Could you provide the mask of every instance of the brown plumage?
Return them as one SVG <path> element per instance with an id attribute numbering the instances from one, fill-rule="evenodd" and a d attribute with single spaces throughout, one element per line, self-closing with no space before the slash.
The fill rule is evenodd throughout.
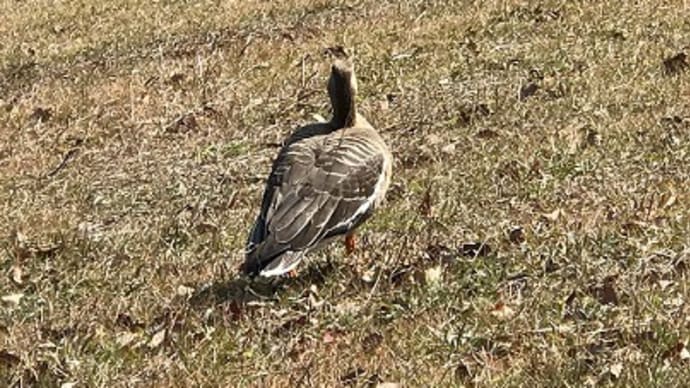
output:
<path id="1" fill-rule="evenodd" d="M 383 200 L 390 181 L 392 157 L 384 141 L 377 132 L 356 110 L 356 98 L 357 84 L 353 66 L 348 60 L 337 60 L 332 67 L 328 87 L 333 113 L 331 122 L 314 124 L 300 128 L 288 139 L 276 158 L 264 192 L 261 209 L 248 239 L 246 258 L 241 270 L 250 275 L 274 276 L 286 273 L 294 269 L 306 252 L 335 238 L 347 235 L 369 218 Z"/>

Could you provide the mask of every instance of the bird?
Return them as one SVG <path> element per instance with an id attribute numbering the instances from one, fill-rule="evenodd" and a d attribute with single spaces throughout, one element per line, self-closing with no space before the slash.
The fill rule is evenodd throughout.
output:
<path id="1" fill-rule="evenodd" d="M 379 133 L 356 109 L 357 81 L 353 61 L 348 57 L 336 59 L 332 64 L 327 89 L 333 114 L 330 121 L 310 124 L 299 128 L 285 140 L 273 163 L 263 194 L 260 210 L 247 239 L 245 260 L 239 270 L 252 277 L 296 276 L 296 267 L 310 251 L 324 247 L 336 239 L 344 237 L 347 255 L 355 250 L 355 230 L 373 215 L 382 205 L 391 180 L 393 158 L 390 150 Z"/>

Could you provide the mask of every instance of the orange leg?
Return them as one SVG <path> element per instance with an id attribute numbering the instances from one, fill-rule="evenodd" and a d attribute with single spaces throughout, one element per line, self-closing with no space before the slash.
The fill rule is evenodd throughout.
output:
<path id="1" fill-rule="evenodd" d="M 353 232 L 351 233 L 346 235 L 345 239 L 345 243 L 346 253 L 348 255 L 352 254 L 355 251 L 356 247 L 356 242 L 355 233 Z"/>
<path id="2" fill-rule="evenodd" d="M 296 278 L 298 274 L 298 273 L 294 268 L 286 273 L 286 276 L 289 278 Z"/>

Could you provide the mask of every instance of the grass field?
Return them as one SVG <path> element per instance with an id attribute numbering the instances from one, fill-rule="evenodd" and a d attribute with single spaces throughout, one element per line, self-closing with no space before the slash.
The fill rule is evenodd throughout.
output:
<path id="1" fill-rule="evenodd" d="M 684 54 L 690 50 L 690 4 L 686 1 L 539 1 L 199 1 L 195 2 L 124 0 L 106 2 L 5 0 L 0 3 L 0 386 L 373 386 L 390 382 L 406 386 L 680 386 L 690 381 L 690 209 L 690 74 Z M 395 156 L 393 184 L 385 207 L 361 230 L 359 251 L 346 258 L 341 244 L 314 255 L 294 280 L 249 285 L 237 276 L 245 239 L 259 205 L 263 182 L 280 142 L 298 126 L 329 115 L 325 87 L 332 49 L 339 45 L 354 53 L 358 71 L 361 111 L 384 135 Z"/>

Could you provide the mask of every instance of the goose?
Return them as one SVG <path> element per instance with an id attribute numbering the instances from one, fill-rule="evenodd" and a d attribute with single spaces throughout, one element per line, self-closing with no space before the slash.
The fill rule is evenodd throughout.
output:
<path id="1" fill-rule="evenodd" d="M 356 111 L 357 82 L 353 62 L 348 58 L 339 58 L 332 65 L 327 88 L 332 108 L 332 119 L 328 122 L 311 124 L 297 129 L 285 142 L 274 161 L 264 192 L 260 210 L 247 240 L 245 260 L 240 269 L 246 275 L 268 277 L 296 274 L 295 268 L 308 252 L 326 245 L 335 239 L 345 237 L 346 253 L 350 254 L 355 248 L 354 232 L 381 206 L 390 183 L 392 168 L 392 155 L 384 140 L 366 119 Z"/>

